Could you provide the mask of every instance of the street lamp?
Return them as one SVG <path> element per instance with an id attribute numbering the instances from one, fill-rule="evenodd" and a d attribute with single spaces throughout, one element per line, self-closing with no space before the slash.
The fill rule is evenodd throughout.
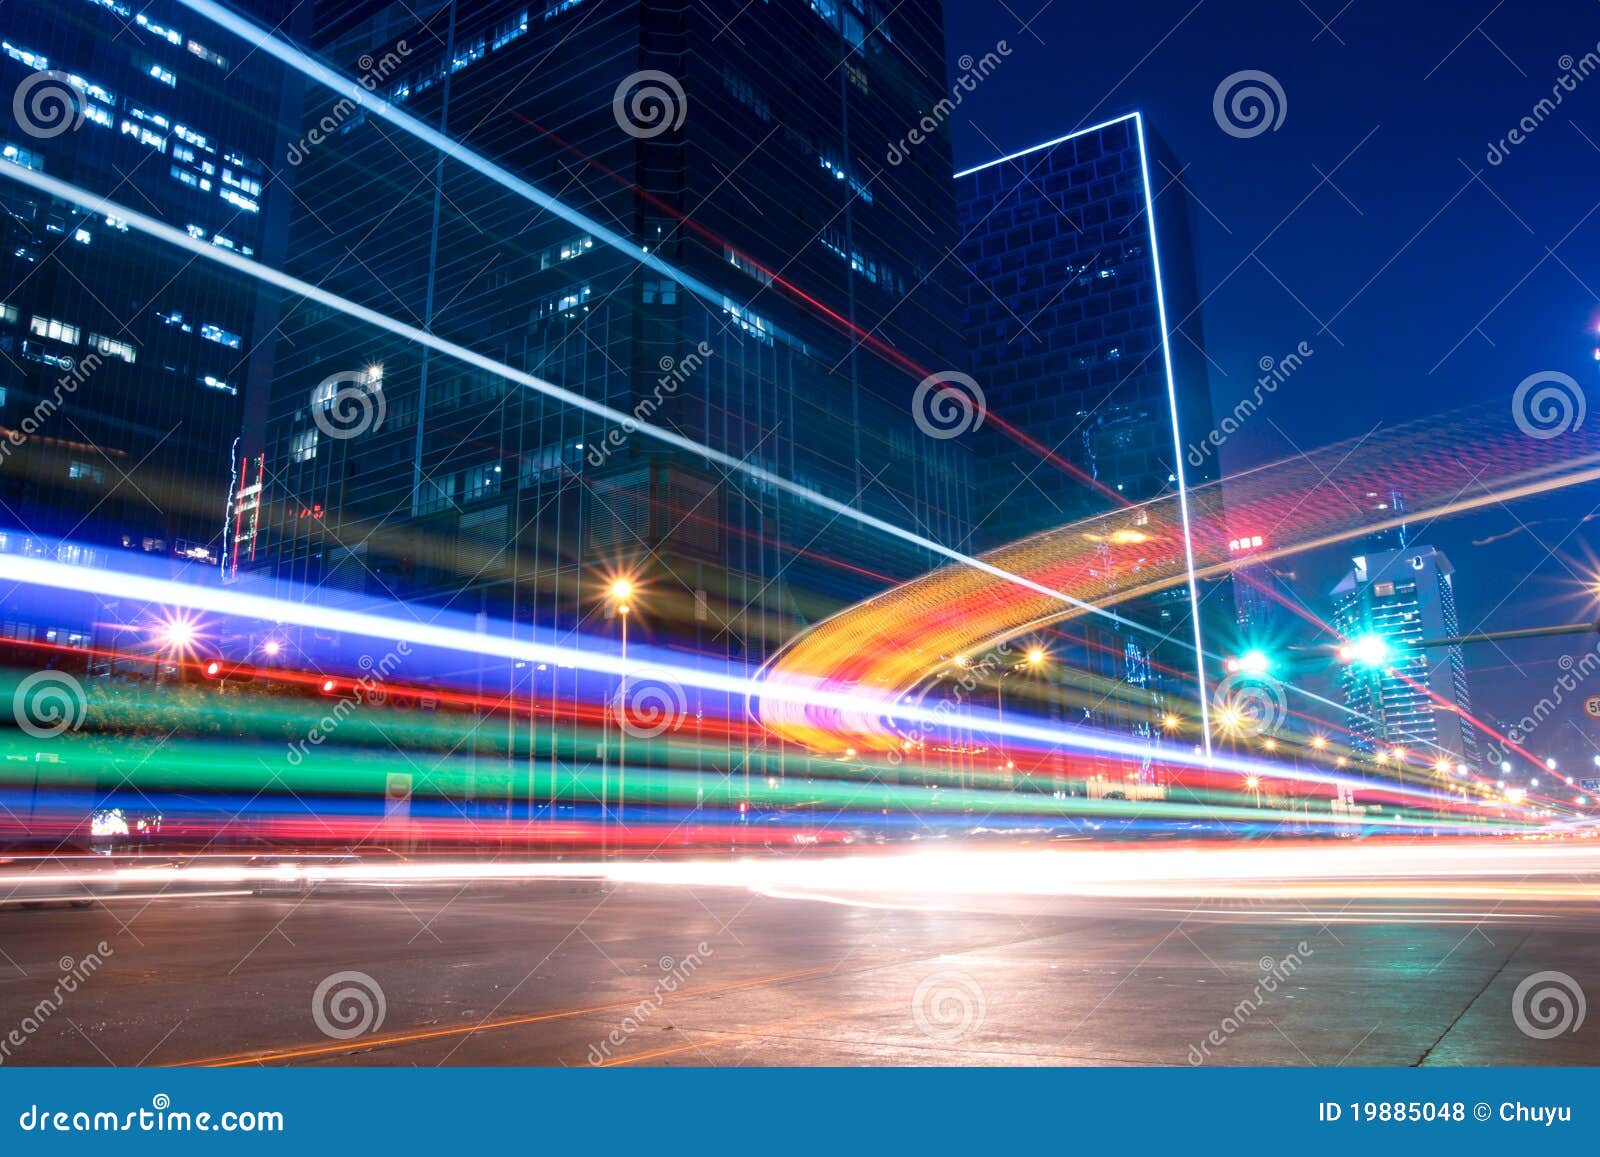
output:
<path id="1" fill-rule="evenodd" d="M 1049 657 L 1043 648 L 1034 646 L 1025 653 L 1024 662 L 1014 667 L 1012 671 L 1024 669 L 1038 670 L 1043 667 Z M 1002 730 L 1004 726 L 1004 709 L 1003 698 L 1004 678 L 1013 672 L 1002 670 L 996 680 L 997 708 L 997 717 Z M 1002 756 L 1006 755 L 1003 729 L 999 737 L 999 744 Z"/>
<path id="2" fill-rule="evenodd" d="M 625 818 L 625 778 L 627 725 L 628 719 L 627 676 L 628 620 L 631 608 L 629 601 L 635 589 L 632 581 L 625 578 L 619 578 L 610 583 L 609 594 L 620 621 L 621 641 L 619 696 L 619 732 L 618 755 L 617 812 L 619 823 Z"/>

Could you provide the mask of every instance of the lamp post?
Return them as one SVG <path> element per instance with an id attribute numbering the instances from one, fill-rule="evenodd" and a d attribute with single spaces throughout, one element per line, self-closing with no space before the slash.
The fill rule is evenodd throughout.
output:
<path id="1" fill-rule="evenodd" d="M 1001 671 L 996 681 L 997 705 L 997 717 L 1000 728 L 999 745 L 1001 760 L 998 770 L 1005 771 L 1010 762 L 1005 742 L 1004 727 L 1004 704 L 1003 700 L 1004 680 L 1008 675 L 1021 671 L 1040 670 L 1048 660 L 1048 654 L 1040 647 L 1032 647 L 1026 653 L 1023 662 L 1015 665 L 1008 671 Z"/>
<path id="2" fill-rule="evenodd" d="M 617 579 L 610 585 L 609 592 L 620 620 L 621 642 L 621 670 L 619 683 L 617 809 L 617 819 L 623 822 L 625 815 L 625 787 L 626 741 L 628 727 L 627 666 L 628 620 L 631 608 L 629 602 L 634 590 L 633 582 L 626 579 Z"/>

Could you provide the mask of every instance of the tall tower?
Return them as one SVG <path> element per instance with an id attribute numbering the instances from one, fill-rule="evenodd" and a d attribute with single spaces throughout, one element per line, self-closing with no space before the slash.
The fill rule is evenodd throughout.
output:
<path id="1" fill-rule="evenodd" d="M 0 88 L 15 95 L 0 137 L 0 422 L 7 443 L 0 475 L 0 518 L 7 550 L 33 539 L 66 538 L 85 546 L 128 550 L 170 562 L 173 573 L 221 564 L 228 550 L 227 516 L 235 455 L 251 391 L 266 384 L 274 299 L 249 280 L 220 275 L 212 264 L 145 237 L 103 208 L 63 200 L 15 178 L 30 174 L 65 182 L 162 222 L 207 245 L 272 264 L 281 263 L 286 175 L 274 173 L 287 136 L 286 96 L 279 69 L 234 37 L 170 0 L 130 5 L 113 0 L 64 5 L 18 0 L 6 5 Z M 288 3 L 256 4 L 262 20 L 296 26 Z"/>
<path id="2" fill-rule="evenodd" d="M 1387 643 L 1387 659 L 1375 664 L 1352 663 L 1340 673 L 1350 729 L 1356 745 L 1371 751 L 1381 745 L 1425 748 L 1442 758 L 1476 767 L 1480 759 L 1476 735 L 1464 716 L 1472 712 L 1464 659 L 1459 645 L 1430 650 L 1417 645 L 1425 640 L 1456 637 L 1460 634 L 1454 586 L 1454 568 L 1446 556 L 1431 546 L 1415 546 L 1354 558 L 1352 568 L 1333 590 L 1335 628 L 1346 638 L 1377 636 Z"/>
<path id="3" fill-rule="evenodd" d="M 1175 183 L 1158 206 L 1150 167 L 1162 150 L 1139 113 L 1131 113 L 957 173 L 963 264 L 971 273 L 966 289 L 966 320 L 974 351 L 974 376 L 985 391 L 993 421 L 984 428 L 978 452 L 980 539 L 993 546 L 1094 515 L 1137 521 L 1139 503 L 1174 495 L 1182 507 L 1182 532 L 1188 540 L 1187 489 L 1215 478 L 1214 458 L 1195 466 L 1184 459 L 1184 446 L 1204 440 L 1212 419 L 1185 205 Z M 1205 686 L 1199 620 L 1202 590 L 1191 580 L 1117 610 L 1146 630 L 1113 629 L 1082 619 L 1083 653 L 1070 661 L 1088 671 L 1100 667 L 1099 655 L 1114 654 L 1116 678 L 1151 694 L 1194 694 Z"/>
<path id="4" fill-rule="evenodd" d="M 323 56 L 462 148 L 450 156 L 312 89 L 306 126 L 327 126 L 299 164 L 301 206 L 291 245 L 297 274 L 513 368 L 946 543 L 963 540 L 969 506 L 965 448 L 921 433 L 909 403 L 923 375 L 954 363 L 963 346 L 946 257 L 956 242 L 948 144 L 941 133 L 901 164 L 882 167 L 883 151 L 943 95 L 943 39 L 939 6 L 656 0 L 633 3 L 491 1 L 424 5 L 329 2 L 319 8 L 316 45 Z M 679 448 L 325 310 L 304 308 L 288 319 L 265 444 L 277 573 L 303 582 L 428 599 L 567 629 L 587 621 L 602 600 L 601 575 L 624 570 L 641 583 L 660 630 L 689 645 L 757 663 L 797 627 L 935 564 L 935 558 Z M 338 376 L 383 402 L 383 417 L 354 432 L 328 430 Z M 528 197 L 482 174 L 479 159 L 538 192 Z M 403 60 L 379 78 L 362 73 L 362 61 Z"/>

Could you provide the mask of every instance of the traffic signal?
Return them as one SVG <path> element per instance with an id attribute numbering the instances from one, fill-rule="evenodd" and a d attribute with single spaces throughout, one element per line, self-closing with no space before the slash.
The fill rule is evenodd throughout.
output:
<path id="1" fill-rule="evenodd" d="M 1266 653 L 1258 649 L 1253 649 L 1240 656 L 1228 659 L 1225 663 L 1226 670 L 1230 673 L 1265 674 L 1272 666 L 1272 661 Z"/>
<path id="2" fill-rule="evenodd" d="M 1351 639 L 1339 647 L 1338 656 L 1341 661 L 1374 668 L 1382 666 L 1391 660 L 1391 649 L 1387 640 L 1382 636 L 1374 634 L 1366 634 Z"/>

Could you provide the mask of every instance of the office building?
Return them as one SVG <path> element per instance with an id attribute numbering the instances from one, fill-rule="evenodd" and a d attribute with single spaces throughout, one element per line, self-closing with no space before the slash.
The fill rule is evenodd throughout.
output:
<path id="1" fill-rule="evenodd" d="M 5 238 L 0 254 L 0 419 L 6 434 L 0 477 L 0 514 L 9 549 L 42 551 L 54 537 L 172 559 L 175 571 L 220 565 L 229 547 L 228 513 L 248 395 L 265 383 L 273 316 L 270 296 L 175 249 L 144 238 L 114 216 L 53 198 L 16 181 L 0 180 Z M 20 1 L 7 5 L 0 82 L 14 97 L 10 122 L 0 128 L 4 161 L 108 197 L 211 245 L 271 263 L 281 262 L 282 201 L 269 160 L 284 147 L 282 72 L 224 32 L 176 4 L 92 0 L 64 5 Z M 290 5 L 264 4 L 257 11 L 271 23 L 288 19 Z"/>
<path id="2" fill-rule="evenodd" d="M 1334 627 L 1346 640 L 1383 639 L 1387 649 L 1380 662 L 1350 662 L 1340 676 L 1353 747 L 1369 751 L 1398 747 L 1476 769 L 1480 758 L 1476 732 L 1464 717 L 1472 713 L 1464 659 L 1460 646 L 1424 647 L 1421 643 L 1460 636 L 1453 566 L 1445 555 L 1432 547 L 1414 544 L 1405 548 L 1355 557 L 1351 569 L 1332 590 L 1335 607 Z"/>
<path id="3" fill-rule="evenodd" d="M 318 7 L 315 47 L 337 69 L 561 207 L 522 194 L 314 85 L 305 114 L 289 260 L 296 275 L 489 358 L 943 542 L 962 541 L 969 507 L 964 447 L 922 435 L 908 406 L 921 377 L 965 355 L 946 261 L 956 230 L 948 145 L 934 140 L 897 168 L 866 163 L 940 96 L 944 49 L 937 5 L 900 10 L 868 3 L 523 2 L 461 4 L 327 3 Z M 324 588 L 401 595 L 547 627 L 616 633 L 605 595 L 611 576 L 625 573 L 636 583 L 635 636 L 758 663 L 797 628 L 939 560 L 642 433 L 309 302 L 287 307 L 268 425 L 252 459 L 266 482 L 255 559 L 282 577 Z M 339 395 L 366 404 L 368 420 L 338 426 Z"/>
<path id="4" fill-rule="evenodd" d="M 973 374 L 985 392 L 992 421 L 982 430 L 979 518 L 981 540 L 992 546 L 1092 516 L 1107 515 L 1157 499 L 1215 480 L 1214 459 L 1197 467 L 1183 460 L 1183 447 L 1206 438 L 1211 411 L 1183 190 L 1153 167 L 1165 153 L 1136 112 L 957 173 L 967 325 L 975 348 Z M 1067 664 L 1150 691 L 1159 702 L 1201 686 L 1193 614 L 1203 600 L 1203 618 L 1225 618 L 1225 594 L 1212 599 L 1210 589 L 1181 583 L 1119 611 L 1148 628 L 1141 633 L 1080 618 L 1082 650 Z"/>

